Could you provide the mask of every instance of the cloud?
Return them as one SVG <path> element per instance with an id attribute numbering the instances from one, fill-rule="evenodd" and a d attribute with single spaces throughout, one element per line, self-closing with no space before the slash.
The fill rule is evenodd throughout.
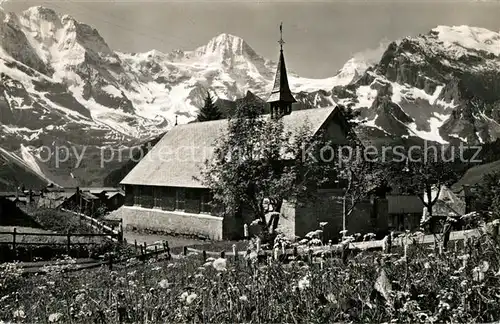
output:
<path id="1" fill-rule="evenodd" d="M 384 52 L 385 52 L 389 45 L 392 41 L 391 41 L 387 39 L 382 39 L 379 44 L 378 47 L 374 48 L 369 48 L 365 50 L 358 52 L 353 55 L 353 58 L 359 61 L 363 61 L 369 65 L 375 64 L 379 62 Z"/>

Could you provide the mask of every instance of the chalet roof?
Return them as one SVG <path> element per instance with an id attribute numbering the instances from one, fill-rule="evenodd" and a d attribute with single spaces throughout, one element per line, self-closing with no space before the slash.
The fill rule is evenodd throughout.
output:
<path id="1" fill-rule="evenodd" d="M 448 188 L 444 185 L 439 192 L 439 196 L 437 200 L 432 209 L 432 214 L 435 216 L 462 216 L 465 212 L 465 202 L 456 195 Z M 436 196 L 438 190 L 433 190 L 431 194 L 433 200 Z M 424 206 L 424 218 L 428 217 L 428 211 Z M 427 197 L 425 195 L 423 199 L 427 201 Z"/>
<path id="2" fill-rule="evenodd" d="M 283 52 L 281 49 L 279 60 L 275 77 L 274 85 L 270 95 L 267 101 L 268 103 L 280 101 L 288 103 L 295 103 L 296 101 L 292 94 L 289 86 L 286 68 Z"/>
<path id="3" fill-rule="evenodd" d="M 460 192 L 463 188 L 463 186 L 471 186 L 480 185 L 483 181 L 485 175 L 493 173 L 500 171 L 500 160 L 484 164 L 475 166 L 468 169 L 459 181 L 452 186 L 452 189 L 456 192 Z"/>
<path id="4" fill-rule="evenodd" d="M 121 184 L 200 188 L 204 188 L 201 182 L 201 171 L 206 160 L 212 157 L 215 142 L 228 128 L 228 119 L 214 121 L 200 122 L 176 126 L 166 133 L 163 137 L 134 168 L 122 181 Z M 316 134 L 329 118 L 339 111 L 335 107 L 329 107 L 295 111 L 290 114 L 282 117 L 285 131 L 293 131 L 307 123 Z M 263 117 L 270 118 L 269 114 Z"/>

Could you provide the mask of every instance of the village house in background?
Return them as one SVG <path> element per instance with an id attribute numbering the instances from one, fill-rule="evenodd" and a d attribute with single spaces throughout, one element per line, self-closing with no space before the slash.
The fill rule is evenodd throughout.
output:
<path id="1" fill-rule="evenodd" d="M 14 203 L 19 207 L 33 206 L 37 204 L 40 196 L 40 192 L 38 192 L 31 190 L 27 190 L 22 188 L 18 190 L 11 192 L 0 192 L 0 198 L 3 198 Z"/>
<path id="2" fill-rule="evenodd" d="M 49 186 L 42 190 L 37 205 L 38 208 L 60 209 L 66 209 L 80 212 L 89 216 L 96 216 L 116 209 L 123 205 L 125 199 L 125 195 L 120 188 L 106 187 L 98 187 L 64 188 Z"/>
<path id="3" fill-rule="evenodd" d="M 172 128 L 135 167 L 121 182 L 125 189 L 126 195 L 125 205 L 115 212 L 112 217 L 122 218 L 124 228 L 156 231 L 161 232 L 200 236 L 217 240 L 242 238 L 244 225 L 254 220 L 250 214 L 243 212 L 236 215 L 224 215 L 223 209 L 213 209 L 210 204 L 211 200 L 210 190 L 201 183 L 201 172 L 206 159 L 210 159 L 215 141 L 227 130 L 228 120 L 219 120 L 178 125 Z M 306 122 L 315 134 L 322 131 L 326 138 L 336 144 L 347 144 L 345 119 L 338 107 L 317 108 L 308 110 L 292 111 L 292 104 L 296 101 L 290 90 L 282 47 L 283 43 L 280 39 L 281 47 L 274 86 L 267 101 L 271 114 L 263 117 L 282 118 L 285 129 L 293 132 Z M 301 236 L 320 227 L 321 222 L 329 223 L 324 227 L 325 238 L 337 237 L 343 226 L 343 202 L 344 182 L 339 181 L 336 186 L 319 191 L 320 199 L 301 207 L 283 203 L 278 228 L 290 238 Z M 388 203 L 385 197 L 372 196 L 371 198 L 358 203 L 346 223 L 348 231 L 366 233 L 386 230 L 388 225 Z"/>

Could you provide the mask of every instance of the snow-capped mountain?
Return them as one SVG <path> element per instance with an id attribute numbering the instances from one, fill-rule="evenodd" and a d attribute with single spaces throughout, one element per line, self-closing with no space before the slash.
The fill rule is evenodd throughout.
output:
<path id="1" fill-rule="evenodd" d="M 443 143 L 450 143 L 459 141 L 475 144 L 493 141 L 500 137 L 500 34 L 485 29 L 465 26 L 439 26 L 427 34 L 416 37 L 408 37 L 390 44 L 378 64 L 367 69 L 362 77 L 346 87 L 335 87 L 333 97 L 337 102 L 360 110 L 367 121 L 365 125 L 377 130 L 378 136 L 418 137 L 427 140 Z"/>
<path id="2" fill-rule="evenodd" d="M 3 147 L 11 152 L 20 153 L 21 144 L 27 147 L 34 156 L 40 157 L 41 146 L 52 146 L 56 143 L 70 143 L 78 147 L 89 146 L 95 149 L 105 145 L 120 146 L 130 146 L 166 131 L 173 125 L 177 115 L 179 123 L 185 123 L 195 118 L 206 95 L 206 91 L 210 91 L 220 99 L 233 100 L 243 96 L 249 91 L 259 96 L 265 96 L 272 87 L 276 63 L 259 55 L 241 38 L 227 34 L 218 35 L 202 46 L 191 51 L 178 50 L 171 53 L 162 53 L 154 50 L 144 53 L 122 53 L 113 51 L 95 29 L 66 15 L 60 15 L 50 9 L 42 7 L 33 7 L 19 14 L 0 12 L 0 136 Z M 340 76 L 321 80 L 301 78 L 292 72 L 290 76 L 291 88 L 307 99 L 315 103 L 318 89 L 329 90 L 335 85 L 349 83 L 348 71 Z M 72 170 L 64 170 L 68 177 Z"/>
<path id="3" fill-rule="evenodd" d="M 99 179 L 125 160 L 132 146 L 156 137 L 173 126 L 177 115 L 179 123 L 186 123 L 195 118 L 208 90 L 223 104 L 244 97 L 261 100 L 266 98 L 273 85 L 276 62 L 258 55 L 242 38 L 222 33 L 194 50 L 179 50 L 164 54 L 155 50 L 143 53 L 122 53 L 113 51 L 95 29 L 66 15 L 60 15 L 48 8 L 34 7 L 19 14 L 0 12 L 0 145 L 4 150 L 0 154 L 7 161 L 14 161 L 13 153 L 40 178 L 40 174 L 61 183 Z M 413 138 L 433 140 L 441 143 L 459 141 L 478 143 L 493 141 L 500 136 L 500 34 L 483 29 L 465 26 L 453 27 L 440 26 L 424 35 L 404 38 L 390 44 L 376 64 L 365 62 L 357 56 L 347 62 L 334 76 L 324 79 L 300 78 L 289 65 L 290 88 L 303 108 L 325 107 L 338 103 L 358 109 L 366 121 L 363 131 L 364 136 L 378 139 Z M 45 159 L 43 146 L 53 148 L 69 144 L 76 149 L 62 166 L 39 162 Z M 126 153 L 118 156 L 122 159 L 96 168 L 94 159 L 99 156 L 101 148 L 108 146 Z M 84 150 L 86 160 L 77 166 L 74 162 Z"/>

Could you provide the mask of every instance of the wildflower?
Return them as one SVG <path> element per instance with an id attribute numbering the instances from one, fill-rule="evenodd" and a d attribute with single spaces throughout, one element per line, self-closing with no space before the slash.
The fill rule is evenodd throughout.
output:
<path id="1" fill-rule="evenodd" d="M 309 243 L 311 245 L 321 245 L 322 243 L 320 239 L 314 238 L 316 239 L 312 239 Z"/>
<path id="2" fill-rule="evenodd" d="M 441 301 L 440 300 L 438 307 L 442 309 L 449 310 L 451 308 L 449 304 L 445 302 Z"/>
<path id="3" fill-rule="evenodd" d="M 243 295 L 239 297 L 239 300 L 244 302 L 248 301 L 248 299 L 246 295 Z"/>
<path id="4" fill-rule="evenodd" d="M 154 267 L 150 270 L 155 271 L 161 270 L 161 267 L 159 266 L 155 266 L 157 267 Z"/>
<path id="5" fill-rule="evenodd" d="M 328 302 L 333 304 L 337 304 L 338 303 L 335 295 L 331 293 L 328 293 L 325 297 Z"/>
<path id="6" fill-rule="evenodd" d="M 310 241 L 307 239 L 303 239 L 299 241 L 299 244 L 304 245 L 302 244 L 306 244 Z"/>
<path id="7" fill-rule="evenodd" d="M 184 302 L 187 298 L 189 295 L 189 293 L 187 292 L 183 292 L 180 296 L 180 298 L 179 296 L 180 301 Z"/>
<path id="8" fill-rule="evenodd" d="M 75 298 L 75 302 L 80 302 L 84 300 L 85 296 L 85 294 L 83 293 L 79 293 Z"/>
<path id="9" fill-rule="evenodd" d="M 170 287 L 171 284 L 167 281 L 169 280 L 163 279 L 159 282 L 159 286 L 163 289 L 166 289 Z"/>
<path id="10" fill-rule="evenodd" d="M 222 258 L 217 258 L 213 263 L 213 267 L 218 271 L 226 271 L 227 269 L 227 263 L 226 259 Z"/>
<path id="11" fill-rule="evenodd" d="M 64 315 L 60 313 L 53 313 L 49 315 L 48 321 L 51 322 L 58 322 L 61 318 Z"/>
<path id="12" fill-rule="evenodd" d="M 186 302 L 187 304 L 191 304 L 197 297 L 198 296 L 194 293 L 189 294 L 186 298 Z"/>
<path id="13" fill-rule="evenodd" d="M 23 309 L 19 309 L 13 312 L 13 314 L 14 318 L 25 318 L 25 313 Z"/>
<path id="14" fill-rule="evenodd" d="M 298 281 L 298 288 L 301 290 L 303 290 L 310 287 L 310 282 L 309 277 L 310 277 L 308 273 L 307 275 L 306 275 Z"/>
<path id="15" fill-rule="evenodd" d="M 377 236 L 373 233 L 367 233 L 369 234 L 365 234 L 363 238 L 364 241 L 368 241 L 373 239 Z"/>
<path id="16" fill-rule="evenodd" d="M 132 271 L 128 273 L 127 274 L 127 275 L 132 276 L 134 276 L 136 274 L 137 270 L 133 270 L 135 271 Z"/>
<path id="17" fill-rule="evenodd" d="M 426 269 L 430 269 L 431 267 L 429 262 L 425 262 L 424 264 L 424 268 Z"/>

